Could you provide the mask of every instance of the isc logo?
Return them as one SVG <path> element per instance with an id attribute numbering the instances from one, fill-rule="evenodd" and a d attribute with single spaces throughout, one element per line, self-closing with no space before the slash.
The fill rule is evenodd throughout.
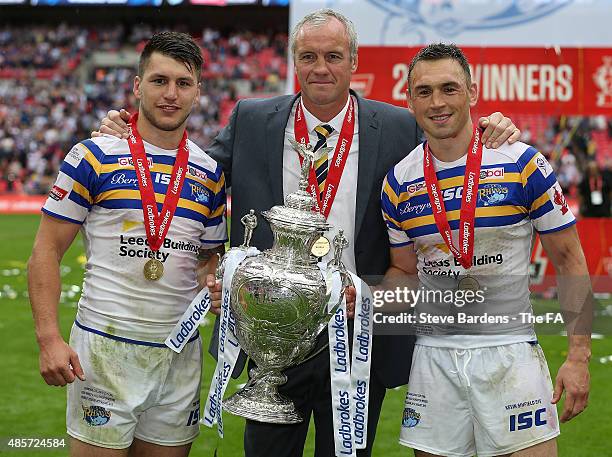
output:
<path id="1" fill-rule="evenodd" d="M 463 188 L 461 187 L 454 187 L 456 188 L 451 188 L 445 189 L 442 193 L 444 202 L 445 201 L 447 201 L 455 199 L 460 199 L 462 198 L 462 194 Z"/>
<path id="2" fill-rule="evenodd" d="M 517 415 L 510 415 L 509 420 L 509 431 L 513 432 L 514 431 L 527 429 L 533 426 L 539 426 L 544 425 L 548 422 L 543 417 L 546 411 L 546 408 L 541 408 L 535 411 L 529 411 L 521 413 Z"/>
<path id="3" fill-rule="evenodd" d="M 169 185 L 171 176 L 167 174 L 160 173 L 156 173 L 155 176 L 154 180 L 156 183 L 160 183 L 165 185 Z"/>
<path id="4" fill-rule="evenodd" d="M 191 411 L 190 412 L 188 420 L 186 424 L 186 426 L 192 426 L 198 424 L 200 417 L 200 411 L 199 407 Z"/>

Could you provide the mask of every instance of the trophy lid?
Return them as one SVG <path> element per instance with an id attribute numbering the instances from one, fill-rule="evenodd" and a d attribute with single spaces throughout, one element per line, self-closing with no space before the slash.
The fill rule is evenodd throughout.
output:
<path id="1" fill-rule="evenodd" d="M 272 223 L 277 222 L 294 225 L 300 228 L 311 228 L 315 231 L 323 231 L 328 230 L 330 226 L 323 215 L 312 209 L 315 203 L 314 199 L 309 193 L 301 189 L 296 192 L 290 194 L 285 197 L 285 205 L 279 205 L 275 206 L 268 211 L 264 211 L 261 213 L 266 219 Z"/>

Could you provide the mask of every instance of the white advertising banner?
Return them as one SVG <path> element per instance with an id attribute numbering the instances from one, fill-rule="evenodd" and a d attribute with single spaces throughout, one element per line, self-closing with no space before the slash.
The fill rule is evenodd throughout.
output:
<path id="1" fill-rule="evenodd" d="M 327 0 L 292 0 L 290 4 L 290 27 L 296 24 L 301 17 L 319 8 L 328 7 L 343 13 L 354 22 L 358 33 L 360 45 L 373 46 L 415 46 L 439 41 L 453 42 L 459 45 L 494 46 L 559 46 L 608 47 L 612 45 L 612 2 L 608 0 Z"/>

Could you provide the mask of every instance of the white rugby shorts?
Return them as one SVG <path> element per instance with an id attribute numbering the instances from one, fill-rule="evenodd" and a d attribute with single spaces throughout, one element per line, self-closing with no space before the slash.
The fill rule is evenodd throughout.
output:
<path id="1" fill-rule="evenodd" d="M 121 449 L 129 447 L 134 437 L 147 442 L 164 446 L 177 446 L 191 443 L 199 435 L 201 365 L 202 361 L 201 338 L 188 343 L 180 354 L 166 348 L 127 343 L 84 330 L 75 324 L 71 330 L 70 345 L 77 352 L 87 381 L 74 380 L 67 388 L 67 430 L 69 435 L 86 443 L 106 448 Z"/>
<path id="2" fill-rule="evenodd" d="M 408 390 L 402 420 L 400 444 L 433 454 L 452 457 L 470 457 L 476 454 L 480 457 L 498 456 L 527 448 L 559 436 L 559 427 L 556 407 L 552 403 L 552 384 L 546 360 L 541 347 L 536 343 L 523 343 L 471 349 L 454 349 L 416 345 L 413 357 Z"/>

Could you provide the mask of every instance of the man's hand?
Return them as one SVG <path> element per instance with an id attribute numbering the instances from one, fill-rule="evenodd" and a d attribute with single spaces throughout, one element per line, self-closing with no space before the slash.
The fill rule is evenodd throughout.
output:
<path id="1" fill-rule="evenodd" d="M 127 122 L 129 121 L 130 113 L 124 109 L 119 110 L 121 111 L 109 110 L 106 116 L 101 122 L 100 131 L 92 131 L 92 137 L 96 137 L 104 135 L 104 134 L 113 136 L 124 139 L 128 138 Z"/>
<path id="2" fill-rule="evenodd" d="M 496 112 L 487 117 L 481 117 L 479 120 L 479 126 L 485 129 L 481 139 L 482 143 L 488 148 L 497 148 L 505 142 L 512 144 L 520 139 L 521 132 L 513 123 L 511 119 L 504 116 L 501 112 Z"/>
<path id="3" fill-rule="evenodd" d="M 45 381 L 49 385 L 60 386 L 64 386 L 68 383 L 72 383 L 77 376 L 81 381 L 85 381 L 85 376 L 77 354 L 60 336 L 48 342 L 44 342 L 40 344 L 41 349 L 39 359 L 40 372 Z"/>
<path id="4" fill-rule="evenodd" d="M 356 290 L 354 286 L 347 286 L 344 291 L 346 301 L 347 317 L 348 318 L 353 320 L 355 312 L 356 296 Z"/>
<path id="5" fill-rule="evenodd" d="M 588 406 L 589 386 L 589 382 L 590 378 L 588 368 L 588 362 L 585 360 L 572 360 L 568 358 L 559 369 L 555 382 L 552 403 L 557 404 L 561 398 L 563 391 L 566 392 L 563 411 L 560 418 L 561 422 L 568 421 L 582 412 Z"/>
<path id="6" fill-rule="evenodd" d="M 208 274 L 206 277 L 206 285 L 209 290 L 211 298 L 211 305 L 210 312 L 215 315 L 219 316 L 221 312 L 222 285 L 222 281 L 216 281 L 214 274 Z"/>

